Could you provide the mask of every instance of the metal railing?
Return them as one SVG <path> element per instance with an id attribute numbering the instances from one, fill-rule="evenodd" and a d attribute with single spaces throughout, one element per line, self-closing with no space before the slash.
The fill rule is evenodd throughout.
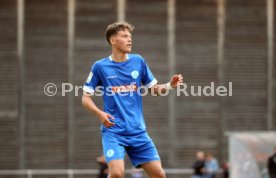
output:
<path id="1" fill-rule="evenodd" d="M 26 175 L 27 177 L 28 178 L 33 178 L 34 175 L 67 175 L 68 177 L 69 178 L 74 178 L 74 175 L 94 175 L 98 174 L 99 170 L 97 169 L 26 169 L 22 170 L 0 170 L 0 176 L 3 175 Z M 168 174 L 192 174 L 194 170 L 190 169 L 164 169 L 167 175 Z M 132 173 L 132 169 L 126 169 L 125 172 L 125 174 L 130 174 Z"/>

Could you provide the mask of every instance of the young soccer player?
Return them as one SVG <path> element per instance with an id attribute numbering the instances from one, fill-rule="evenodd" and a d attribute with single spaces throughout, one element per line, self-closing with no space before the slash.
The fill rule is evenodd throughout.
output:
<path id="1" fill-rule="evenodd" d="M 102 124 L 101 126 L 103 150 L 109 169 L 109 178 L 122 178 L 124 174 L 124 160 L 125 153 L 127 153 L 134 167 L 142 167 L 151 178 L 164 178 L 166 177 L 161 165 L 161 161 L 156 148 L 152 140 L 147 133 L 142 110 L 142 97 L 138 91 L 138 87 L 145 86 L 151 93 L 158 94 L 163 94 L 183 83 L 183 79 L 182 75 L 174 75 L 167 84 L 158 84 L 155 78 L 142 56 L 135 54 L 130 54 L 132 46 L 132 31 L 134 27 L 127 23 L 113 23 L 108 26 L 106 30 L 106 38 L 112 49 L 112 54 L 96 62 L 92 66 L 91 71 L 86 82 L 83 87 L 82 104 L 87 110 L 98 117 Z M 97 91 L 97 87 L 101 87 L 101 91 L 103 92 L 104 110 L 101 110 L 94 104 L 92 95 Z"/>

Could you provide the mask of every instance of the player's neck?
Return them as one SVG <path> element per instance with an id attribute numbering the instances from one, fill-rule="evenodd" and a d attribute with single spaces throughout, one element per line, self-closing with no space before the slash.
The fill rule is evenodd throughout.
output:
<path id="1" fill-rule="evenodd" d="M 127 53 L 120 52 L 116 51 L 113 51 L 111 56 L 112 60 L 114 60 L 116 62 L 122 62 L 126 60 L 127 60 Z"/>

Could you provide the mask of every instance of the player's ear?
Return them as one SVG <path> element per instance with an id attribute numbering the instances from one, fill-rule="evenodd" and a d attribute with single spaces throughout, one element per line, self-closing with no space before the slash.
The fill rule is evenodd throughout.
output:
<path id="1" fill-rule="evenodd" d="M 110 44 L 113 45 L 114 45 L 115 41 L 114 36 L 111 36 L 110 39 Z"/>

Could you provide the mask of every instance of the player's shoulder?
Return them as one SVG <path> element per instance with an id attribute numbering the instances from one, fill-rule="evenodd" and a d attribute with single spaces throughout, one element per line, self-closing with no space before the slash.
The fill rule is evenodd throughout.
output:
<path id="1" fill-rule="evenodd" d="M 140 61 L 142 61 L 143 63 L 144 59 L 140 54 L 136 54 L 130 53 L 132 54 L 128 54 L 128 57 L 133 60 Z"/>
<path id="2" fill-rule="evenodd" d="M 96 61 L 91 65 L 94 67 L 99 67 L 104 65 L 108 62 L 110 61 L 109 57 L 105 57 L 105 58 L 100 59 Z"/>
<path id="3" fill-rule="evenodd" d="M 109 57 L 105 57 L 105 58 L 100 59 L 95 62 L 95 64 L 99 65 L 106 64 L 108 62 L 110 62 L 110 58 Z"/>

